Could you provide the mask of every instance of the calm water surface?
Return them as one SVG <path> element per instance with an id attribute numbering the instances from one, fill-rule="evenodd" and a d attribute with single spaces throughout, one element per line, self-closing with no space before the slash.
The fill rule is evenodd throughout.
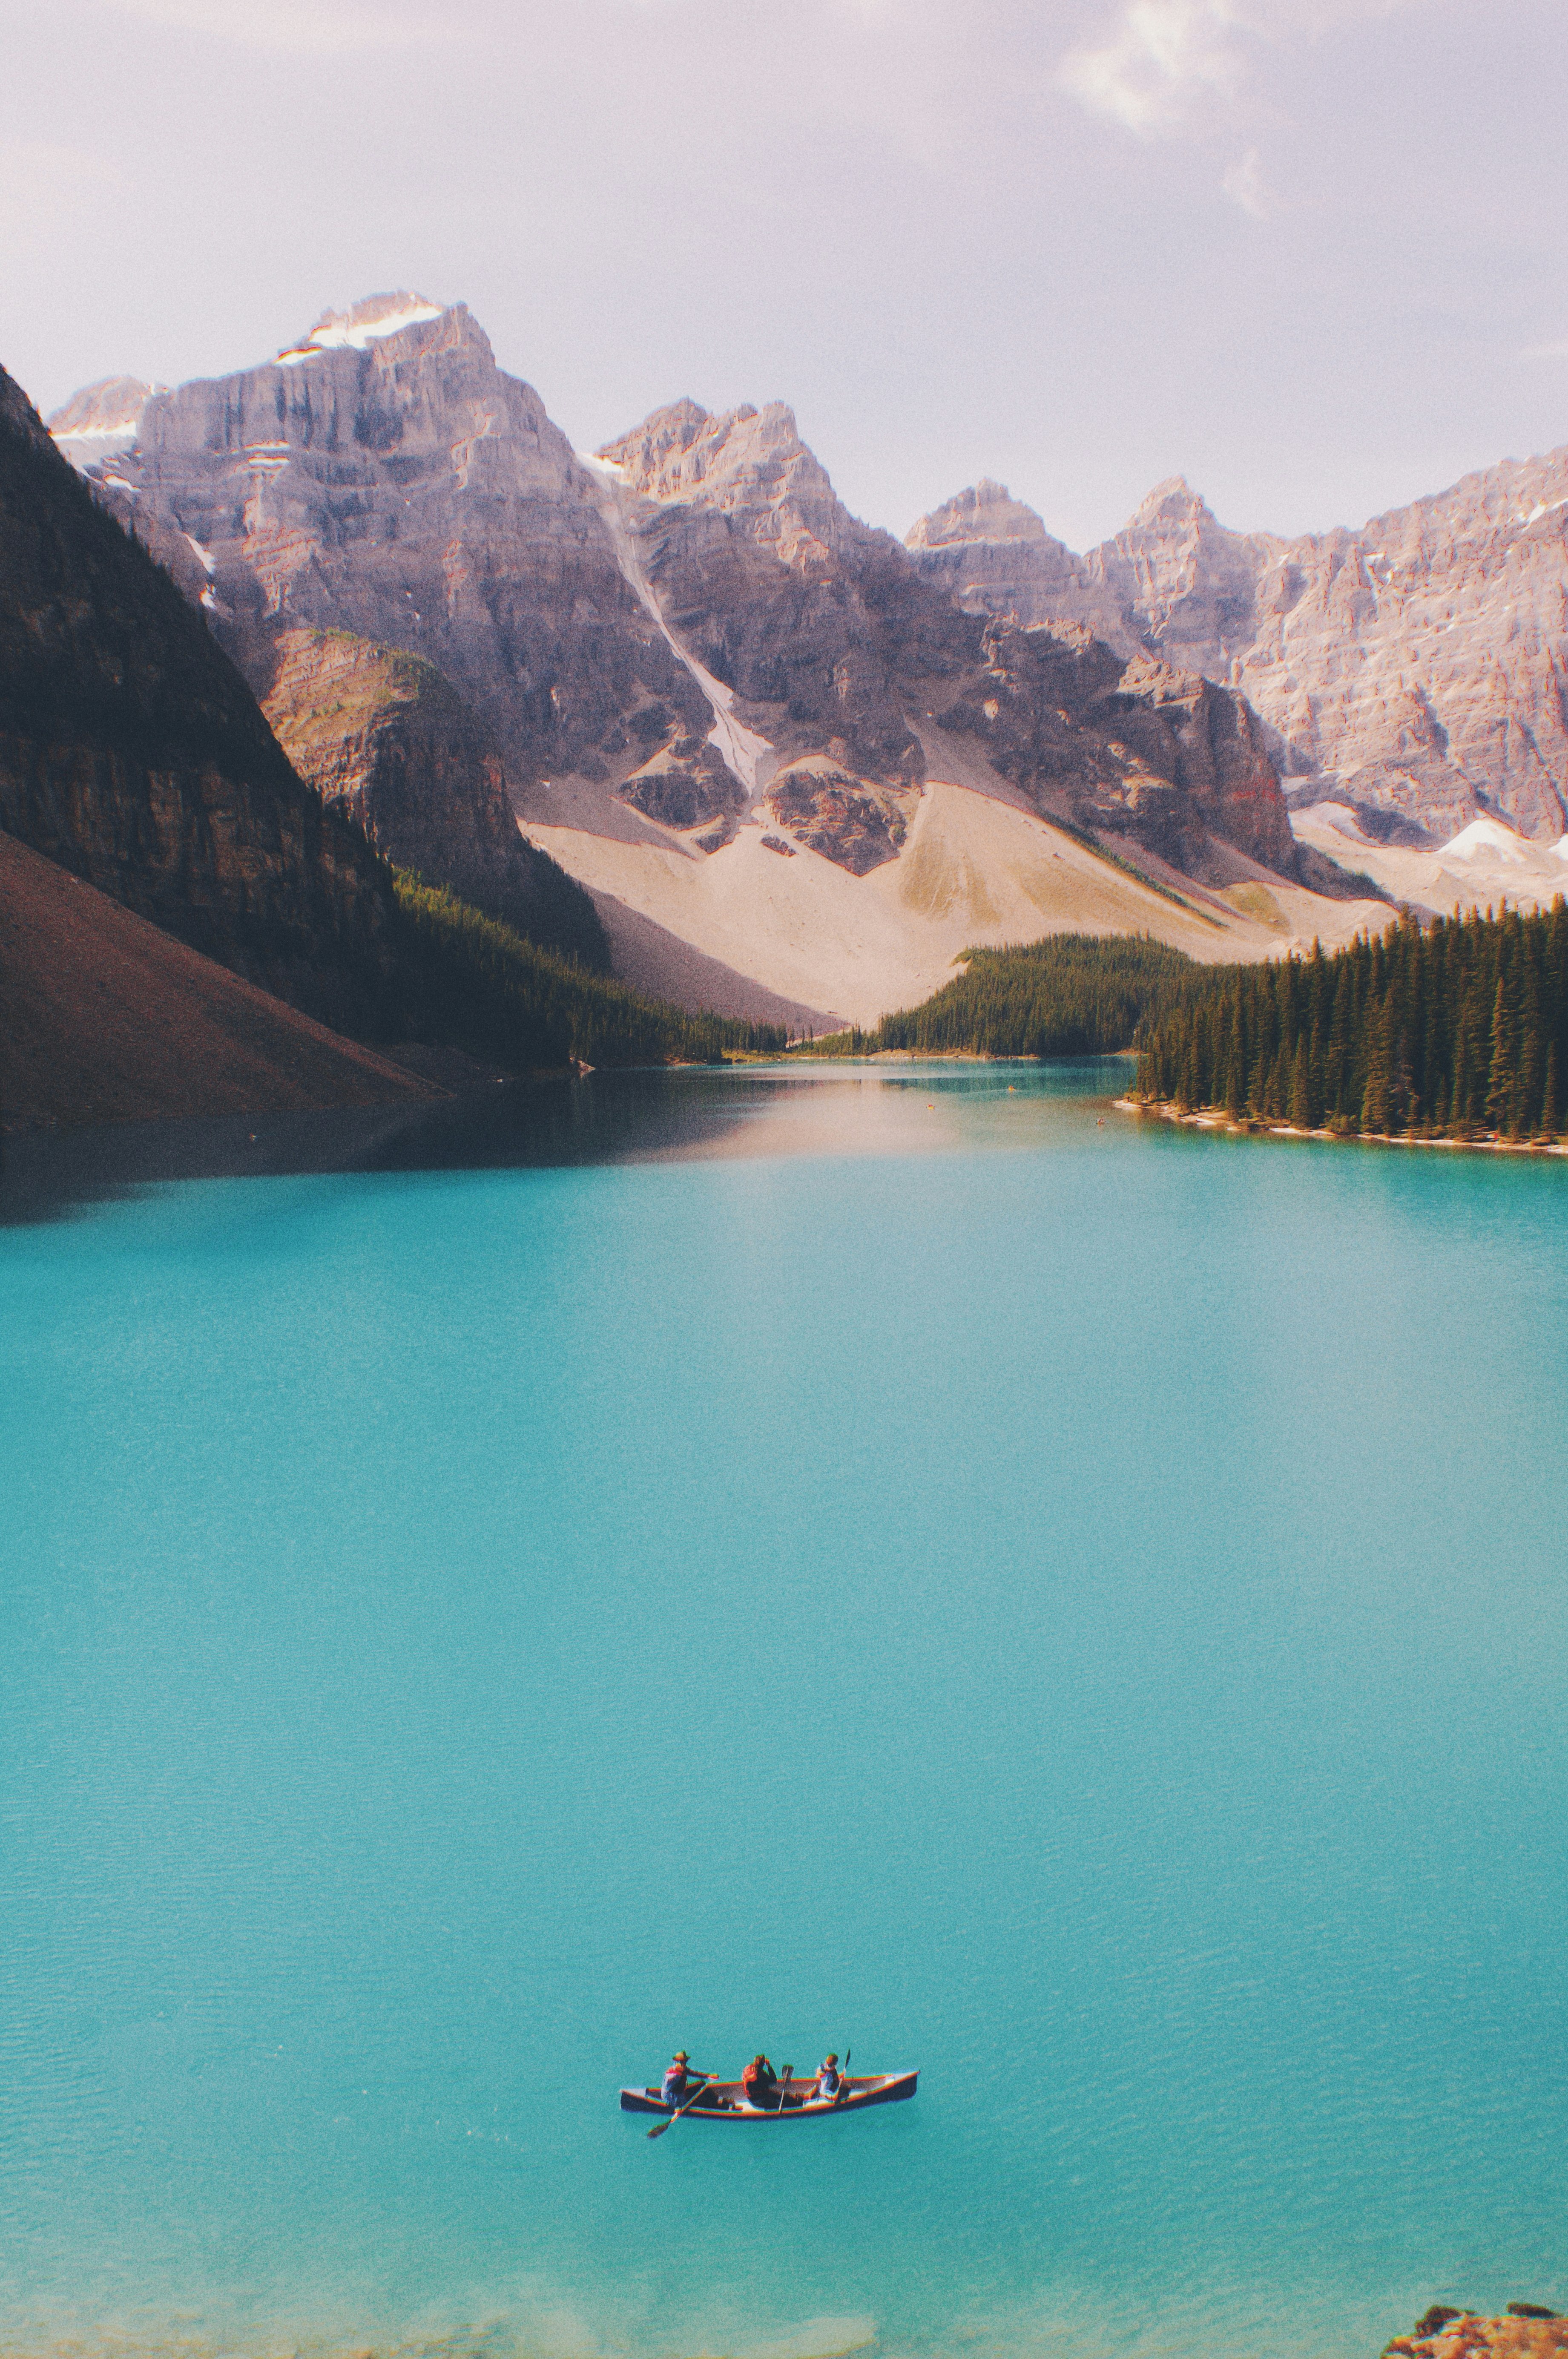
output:
<path id="1" fill-rule="evenodd" d="M 408 2343 L 557 2354 L 947 2354 L 1368 2359 L 1428 2300 L 1568 2302 L 1568 1168 L 1517 1159 L 1229 1142 L 1136 1126 L 1104 1105 L 1117 1069 L 942 1068 L 613 1083 L 374 1133 L 202 1135 L 185 1168 L 254 1173 L 140 1188 L 127 1145 L 9 1183 L 27 1221 L 0 1231 L 0 2344 L 260 2352 Z M 651 2146 L 613 2099 L 678 2045 L 730 2070 L 760 2045 L 803 2068 L 852 2043 L 856 2068 L 922 2067 L 913 2104 L 814 2128 L 677 2127 Z"/>

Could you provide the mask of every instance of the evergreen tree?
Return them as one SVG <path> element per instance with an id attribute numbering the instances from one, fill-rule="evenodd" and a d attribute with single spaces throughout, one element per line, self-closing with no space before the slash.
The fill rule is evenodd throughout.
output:
<path id="1" fill-rule="evenodd" d="M 1392 1077 L 1392 1049 L 1390 1037 L 1394 1020 L 1394 996 L 1390 989 L 1375 1006 L 1361 1114 L 1362 1129 L 1376 1135 L 1385 1135 L 1390 1128 L 1390 1087 Z"/>
<path id="2" fill-rule="evenodd" d="M 1450 1113 L 1451 1127 L 1460 1136 L 1474 1124 L 1477 1060 L 1475 1050 L 1475 1027 L 1467 977 L 1459 978 L 1462 995 L 1454 1056 L 1454 1074 Z"/>
<path id="3" fill-rule="evenodd" d="M 1560 1127 L 1557 1049 L 1555 1040 L 1550 1040 L 1547 1047 L 1544 1063 L 1543 1093 L 1540 1125 L 1540 1133 L 1548 1137 L 1556 1137 Z"/>
<path id="4" fill-rule="evenodd" d="M 1292 1064 L 1289 1107 L 1289 1119 L 1293 1125 L 1305 1129 L 1313 1128 L 1306 1041 L 1303 1037 L 1298 1036 Z"/>
<path id="5" fill-rule="evenodd" d="M 1517 977 L 1510 972 L 1511 963 L 1505 951 L 1499 963 L 1492 1016 L 1492 1047 L 1485 1111 L 1487 1126 L 1502 1135 L 1514 1129 L 1519 1080 L 1519 1036 Z"/>
<path id="6" fill-rule="evenodd" d="M 1511 1135 L 1517 1136 L 1538 1128 L 1541 1105 L 1546 1043 L 1543 1031 L 1543 962 L 1538 928 L 1523 928 L 1519 936 L 1520 977 L 1520 1028 L 1518 1082 L 1513 1105 Z"/>
<path id="7" fill-rule="evenodd" d="M 1335 962 L 1338 971 L 1334 990 L 1325 1077 L 1325 1103 L 1329 1114 L 1344 1115 L 1349 1111 L 1347 1097 L 1351 1067 L 1351 1038 L 1355 1024 L 1357 981 L 1354 962 L 1344 956 Z"/>
<path id="8" fill-rule="evenodd" d="M 1241 986 L 1238 979 L 1228 1000 L 1226 1060 L 1225 1106 L 1233 1118 L 1240 1116 L 1246 1098 L 1246 1065 L 1244 1028 L 1241 1009 Z"/>

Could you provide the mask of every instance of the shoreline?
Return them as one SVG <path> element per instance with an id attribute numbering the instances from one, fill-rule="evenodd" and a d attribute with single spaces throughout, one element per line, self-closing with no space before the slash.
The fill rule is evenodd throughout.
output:
<path id="1" fill-rule="evenodd" d="M 1568 1157 L 1568 1139 L 1509 1140 L 1494 1134 L 1478 1137 L 1451 1134 L 1381 1134 L 1303 1127 L 1287 1123 L 1237 1117 L 1223 1108 L 1182 1109 L 1175 1102 L 1127 1097 L 1113 1100 L 1115 1109 L 1145 1118 L 1158 1118 L 1177 1126 L 1224 1132 L 1227 1136 L 1282 1138 L 1342 1145 L 1374 1145 L 1410 1148 L 1426 1147 L 1548 1157 Z"/>
<path id="2" fill-rule="evenodd" d="M 81 2328 L 50 2341 L 27 2336 L 4 2342 L 7 2359 L 299 2359 L 303 2352 L 320 2359 L 474 2359 L 476 2343 L 513 2359 L 526 2346 L 521 2333 L 492 2325 L 476 2333 L 471 2327 L 433 2336 L 343 2332 L 307 2339 L 294 2332 L 210 2335 L 140 2333 Z M 1414 2324 L 1386 2342 L 1378 2359 L 1568 2359 L 1568 2319 L 1541 2304 L 1519 2302 L 1496 2314 L 1433 2304 Z M 879 2348 L 882 2341 L 872 2320 L 814 2321 L 841 2332 L 822 2338 L 794 2336 L 741 2344 L 746 2359 L 853 2359 L 853 2354 Z M 622 2344 L 618 2359 L 632 2359 L 629 2347 Z"/>

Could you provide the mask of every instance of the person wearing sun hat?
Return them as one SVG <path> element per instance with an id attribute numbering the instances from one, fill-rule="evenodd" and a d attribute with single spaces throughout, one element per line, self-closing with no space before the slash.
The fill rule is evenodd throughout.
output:
<path id="1" fill-rule="evenodd" d="M 689 2084 L 707 2080 L 710 2075 L 690 2071 L 687 2051 L 678 2049 L 665 2071 L 662 2092 L 665 2102 L 676 2108 L 684 2102 Z"/>

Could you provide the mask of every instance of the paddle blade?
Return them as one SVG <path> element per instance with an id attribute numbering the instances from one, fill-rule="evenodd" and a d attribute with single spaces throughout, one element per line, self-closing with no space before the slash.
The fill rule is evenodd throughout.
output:
<path id="1" fill-rule="evenodd" d="M 649 2128 L 646 2135 L 649 2139 L 654 2139 L 662 2136 L 672 2125 L 674 2115 Z"/>

